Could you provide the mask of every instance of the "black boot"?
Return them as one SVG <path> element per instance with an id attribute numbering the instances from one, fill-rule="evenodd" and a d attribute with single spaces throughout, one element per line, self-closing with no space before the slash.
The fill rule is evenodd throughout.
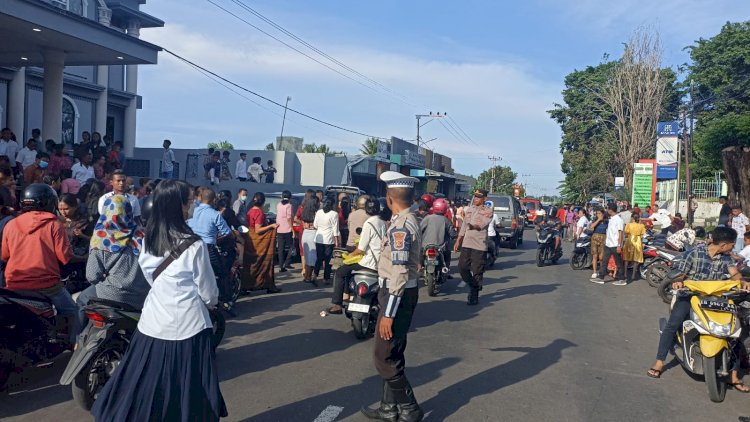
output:
<path id="1" fill-rule="evenodd" d="M 468 299 L 467 304 L 472 306 L 478 304 L 478 300 L 479 290 L 477 287 L 472 286 L 468 295 Z"/>
<path id="2" fill-rule="evenodd" d="M 392 422 L 397 422 L 398 418 L 398 411 L 393 393 L 388 382 L 383 381 L 383 394 L 379 408 L 373 409 L 366 407 L 361 409 L 361 413 L 370 419 Z"/>
<path id="3" fill-rule="evenodd" d="M 418 422 L 422 420 L 424 416 L 424 413 L 417 402 L 410 384 L 407 378 L 403 375 L 388 382 L 398 407 L 398 422 Z"/>

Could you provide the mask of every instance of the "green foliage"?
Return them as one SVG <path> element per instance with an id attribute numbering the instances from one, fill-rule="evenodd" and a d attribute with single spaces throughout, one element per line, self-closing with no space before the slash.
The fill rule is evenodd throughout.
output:
<path id="1" fill-rule="evenodd" d="M 213 148 L 217 151 L 231 150 L 235 149 L 232 143 L 226 140 L 222 141 L 216 142 L 211 142 L 207 144 L 207 148 Z"/>
<path id="2" fill-rule="evenodd" d="M 268 151 L 275 151 L 275 147 L 273 143 L 270 143 L 266 145 L 265 150 Z"/>
<path id="3" fill-rule="evenodd" d="M 360 149 L 360 152 L 364 155 L 372 156 L 376 154 L 378 150 L 378 145 L 379 141 L 375 138 L 369 138 L 365 140 Z"/>
<path id="4" fill-rule="evenodd" d="M 340 151 L 335 151 L 331 149 L 325 144 L 316 145 L 314 142 L 310 144 L 304 144 L 301 152 L 308 153 L 320 153 L 328 155 L 340 155 L 344 153 Z"/>
<path id="5" fill-rule="evenodd" d="M 695 168 L 697 177 L 710 177 L 713 169 L 720 169 L 722 165 L 721 158 L 721 149 L 732 146 L 750 146 L 750 113 L 738 114 L 733 112 L 722 116 L 708 120 L 700 126 L 700 130 L 696 132 L 693 145 L 696 157 L 700 160 Z"/>
<path id="6" fill-rule="evenodd" d="M 495 193 L 506 194 L 510 195 L 513 194 L 513 188 L 517 175 L 509 166 L 494 166 L 495 174 L 494 173 L 495 179 L 493 191 Z M 483 171 L 477 178 L 475 189 L 478 188 L 490 190 L 492 175 L 492 167 L 490 169 Z"/>

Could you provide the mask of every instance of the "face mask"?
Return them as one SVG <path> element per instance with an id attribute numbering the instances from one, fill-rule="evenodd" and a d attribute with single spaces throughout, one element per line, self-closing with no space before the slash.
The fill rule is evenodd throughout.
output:
<path id="1" fill-rule="evenodd" d="M 40 161 L 39 166 L 38 164 L 39 168 L 44 169 L 48 167 L 48 162 L 42 161 Z"/>
<path id="2" fill-rule="evenodd" d="M 240 195 L 239 199 L 244 202 L 245 201 L 247 200 L 247 196 L 245 195 L 241 196 Z"/>

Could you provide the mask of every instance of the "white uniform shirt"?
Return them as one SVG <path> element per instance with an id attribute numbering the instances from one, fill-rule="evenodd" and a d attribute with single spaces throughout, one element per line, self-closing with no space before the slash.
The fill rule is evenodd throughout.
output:
<path id="1" fill-rule="evenodd" d="M 25 168 L 35 163 L 36 158 L 37 154 L 37 150 L 30 150 L 26 147 L 23 147 L 18 153 L 16 157 L 16 162 L 21 164 L 22 168 Z"/>
<path id="2" fill-rule="evenodd" d="M 11 140 L 7 142 L 0 140 L 0 155 L 4 155 L 12 159 L 16 158 L 19 150 L 19 144 L 15 141 Z"/>
<path id="3" fill-rule="evenodd" d="M 247 171 L 248 175 L 252 178 L 257 182 L 261 182 L 261 181 L 260 177 L 263 171 L 262 167 L 260 164 L 254 163 L 249 166 L 249 167 Z"/>
<path id="4" fill-rule="evenodd" d="M 125 194 L 132 207 L 134 217 L 140 217 L 141 213 L 141 209 L 139 200 L 136 196 L 129 194 Z M 100 197 L 98 204 L 98 210 L 99 214 L 103 214 L 104 203 L 106 199 L 116 194 L 113 192 L 108 192 Z"/>
<path id="5" fill-rule="evenodd" d="M 359 243 L 357 247 L 359 250 L 364 252 L 364 256 L 360 260 L 359 264 L 367 268 L 377 271 L 379 262 L 383 238 L 385 237 L 387 228 L 385 222 L 378 216 L 370 216 L 363 225 Z"/>
<path id="6" fill-rule="evenodd" d="M 585 232 L 585 231 L 588 227 L 590 223 L 586 216 L 581 216 L 576 224 L 577 229 L 581 228 L 583 229 L 578 237 L 582 239 L 588 237 L 588 236 Z"/>
<path id="7" fill-rule="evenodd" d="M 338 213 L 332 210 L 327 213 L 321 209 L 316 212 L 314 223 L 316 230 L 315 242 L 328 245 L 335 244 L 334 236 L 340 236 L 339 227 L 339 222 Z"/>
<path id="8" fill-rule="evenodd" d="M 166 257 L 154 256 L 146 252 L 145 241 L 138 262 L 147 281 L 152 287 L 145 300 L 138 326 L 140 332 L 154 338 L 176 341 L 191 338 L 212 325 L 207 307 L 215 305 L 218 300 L 218 290 L 214 273 L 211 266 L 207 248 L 203 242 L 199 240 L 194 243 L 164 270 L 157 280 L 153 280 L 153 273 Z"/>
<path id="9" fill-rule="evenodd" d="M 621 246 L 619 242 L 619 232 L 624 230 L 624 226 L 622 218 L 618 214 L 610 217 L 606 233 L 606 237 L 605 246 L 611 248 Z"/>
<path id="10" fill-rule="evenodd" d="M 81 183 L 81 185 L 85 184 L 89 179 L 95 179 L 95 174 L 93 166 L 90 165 L 87 167 L 78 162 L 72 166 L 72 177 Z"/>
<path id="11" fill-rule="evenodd" d="M 240 160 L 242 159 L 238 160 L 236 164 L 235 173 L 236 177 L 240 177 L 245 178 L 247 177 L 248 169 L 247 161 L 245 160 Z"/>
<path id="12" fill-rule="evenodd" d="M 488 227 L 488 236 L 492 237 L 496 236 L 496 231 L 495 226 L 496 224 L 500 224 L 500 221 L 498 215 L 493 213 L 493 216 L 489 226 Z"/>

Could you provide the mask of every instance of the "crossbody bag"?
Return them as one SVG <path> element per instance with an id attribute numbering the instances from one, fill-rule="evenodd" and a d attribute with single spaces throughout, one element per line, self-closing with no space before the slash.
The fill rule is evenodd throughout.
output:
<path id="1" fill-rule="evenodd" d="M 182 240 L 180 245 L 173 251 L 169 255 L 155 270 L 152 275 L 152 280 L 154 281 L 162 274 L 164 270 L 183 254 L 190 246 L 199 239 L 193 238 Z"/>

